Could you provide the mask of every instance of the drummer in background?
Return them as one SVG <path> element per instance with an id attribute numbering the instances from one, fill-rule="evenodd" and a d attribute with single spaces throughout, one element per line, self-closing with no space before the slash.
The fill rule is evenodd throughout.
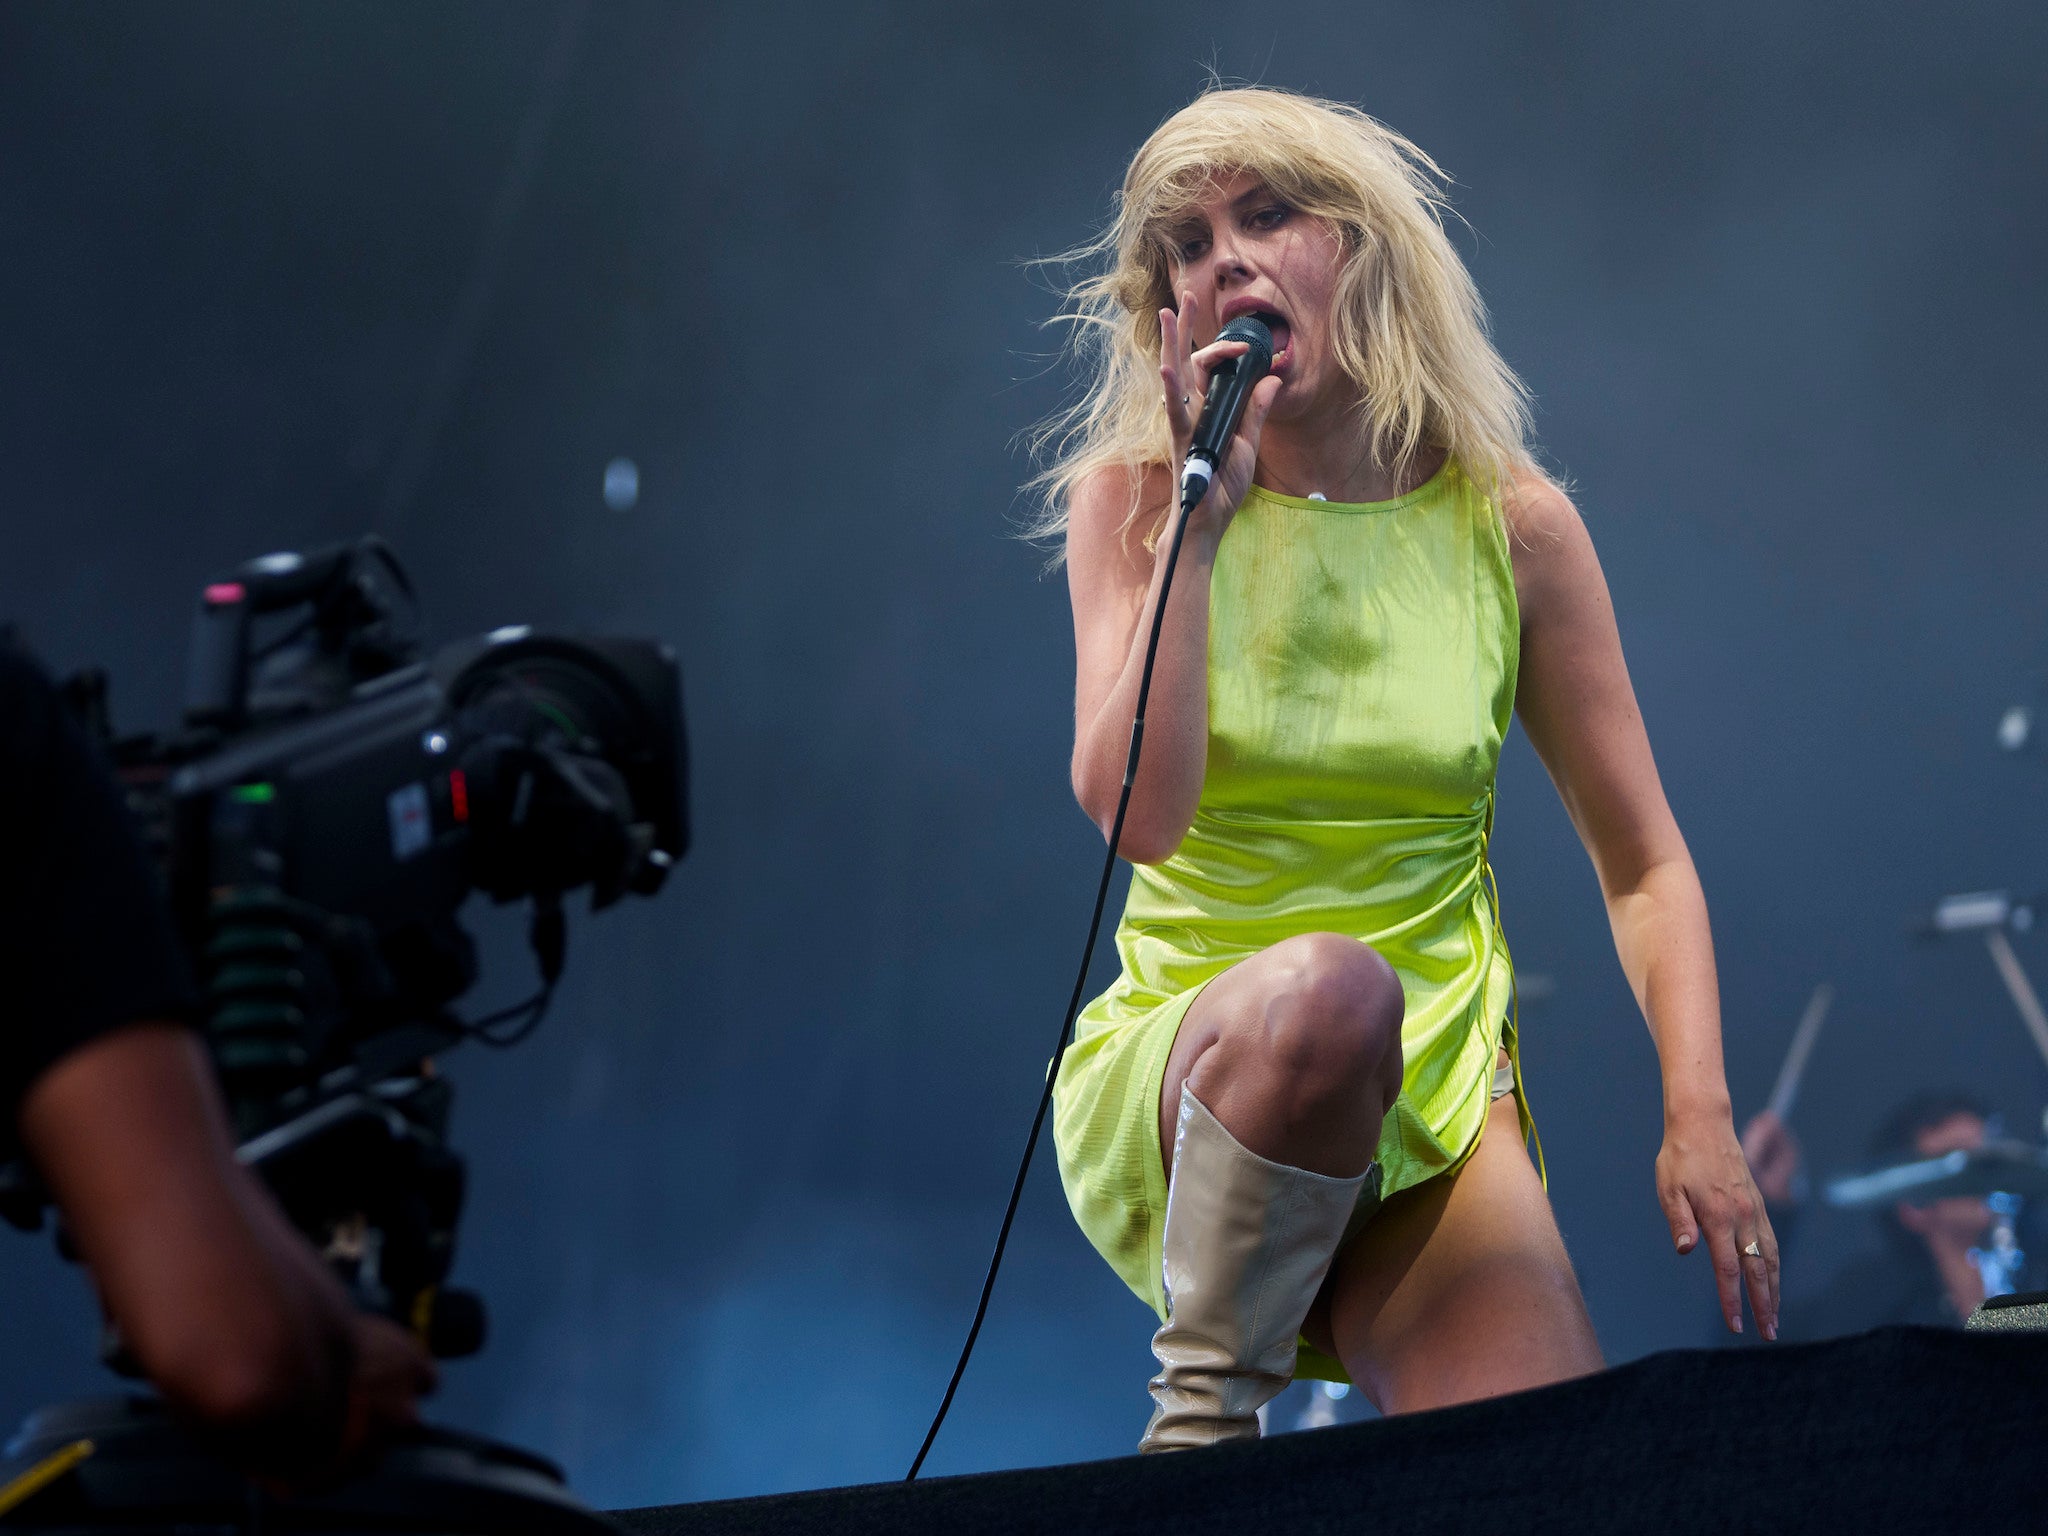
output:
<path id="1" fill-rule="evenodd" d="M 1808 1340 L 1856 1333 L 1891 1324 L 1958 1326 L 1985 1300 L 1984 1282 L 1969 1252 L 1984 1242 L 1996 1215 L 1983 1196 L 1951 1196 L 1916 1205 L 1903 1202 L 1873 1214 L 1883 1233 L 1885 1249 L 1850 1260 L 1820 1291 L 1787 1294 L 1780 1314 L 1780 1338 Z M 1984 1103 L 1959 1091 L 1918 1094 L 1895 1107 L 1869 1145 L 1872 1163 L 1886 1165 L 1982 1148 L 1992 1119 Z M 1742 1133 L 1742 1145 L 1784 1251 L 1792 1247 L 1807 1189 L 1800 1143 L 1783 1120 L 1768 1110 L 1753 1118 Z"/>

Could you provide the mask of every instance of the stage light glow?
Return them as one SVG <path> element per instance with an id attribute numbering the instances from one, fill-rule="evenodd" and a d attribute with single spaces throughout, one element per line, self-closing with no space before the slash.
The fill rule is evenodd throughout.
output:
<path id="1" fill-rule="evenodd" d="M 615 511 L 631 510 L 638 502 L 640 486 L 640 476 L 637 464 L 630 458 L 620 457 L 612 460 L 605 467 L 603 483 L 603 495 L 606 506 Z"/>

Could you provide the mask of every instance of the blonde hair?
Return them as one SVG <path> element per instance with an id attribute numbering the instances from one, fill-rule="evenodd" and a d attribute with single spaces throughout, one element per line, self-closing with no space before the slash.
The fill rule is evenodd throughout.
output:
<path id="1" fill-rule="evenodd" d="M 1444 229 L 1447 177 L 1420 148 L 1352 106 L 1271 88 L 1212 88 L 1162 123 L 1133 157 L 1110 223 L 1096 239 L 1048 260 L 1048 266 L 1094 268 L 1061 290 L 1065 305 L 1051 323 L 1069 325 L 1067 355 L 1089 382 L 1085 396 L 1032 429 L 1026 440 L 1045 467 L 1028 485 L 1043 498 L 1027 533 L 1064 541 L 1071 495 L 1082 480 L 1107 466 L 1122 466 L 1136 487 L 1146 468 L 1167 463 L 1172 445 L 1157 371 L 1161 342 L 1159 310 L 1175 306 L 1173 225 L 1218 181 L 1249 171 L 1292 207 L 1325 221 L 1341 236 L 1346 252 L 1334 291 L 1331 330 L 1335 359 L 1357 388 L 1360 436 L 1376 463 L 1402 477 L 1424 449 L 1444 449 L 1499 507 L 1517 476 L 1549 478 L 1535 462 L 1529 392 L 1489 341 L 1484 303 Z"/>

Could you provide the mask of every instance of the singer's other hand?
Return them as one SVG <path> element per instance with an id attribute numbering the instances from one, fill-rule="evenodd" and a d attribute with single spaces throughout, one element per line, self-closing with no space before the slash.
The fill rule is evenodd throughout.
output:
<path id="1" fill-rule="evenodd" d="M 1175 473 L 1184 461 L 1206 398 L 1211 375 L 1221 362 L 1244 355 L 1250 348 L 1243 342 L 1215 342 L 1195 349 L 1194 336 L 1205 324 L 1200 297 L 1193 290 L 1183 292 L 1179 310 L 1161 309 L 1161 377 L 1168 422 L 1172 433 Z M 1191 518 L 1189 531 L 1218 541 L 1252 482 L 1262 426 L 1282 381 L 1269 374 L 1250 394 L 1228 453 Z"/>
<path id="2" fill-rule="evenodd" d="M 1764 1339 L 1776 1339 L 1780 1276 L 1780 1251 L 1765 1204 L 1725 1109 L 1689 1109 L 1667 1108 L 1664 1142 L 1656 1161 L 1656 1184 L 1678 1254 L 1685 1255 L 1704 1243 L 1710 1257 L 1724 1319 L 1731 1333 L 1741 1333 L 1742 1291 L 1747 1287 L 1751 1311 Z"/>

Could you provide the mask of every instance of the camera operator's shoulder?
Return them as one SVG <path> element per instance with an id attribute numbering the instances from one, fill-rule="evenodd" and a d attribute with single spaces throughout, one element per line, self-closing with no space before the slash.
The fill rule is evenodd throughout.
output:
<path id="1" fill-rule="evenodd" d="M 0 761 L 22 761 L 48 749 L 53 728 L 61 718 L 62 702 L 55 683 L 11 627 L 0 628 Z"/>
<path id="2" fill-rule="evenodd" d="M 15 626 L 0 623 L 0 694 L 10 697 L 48 684 L 47 675 L 29 650 Z"/>

